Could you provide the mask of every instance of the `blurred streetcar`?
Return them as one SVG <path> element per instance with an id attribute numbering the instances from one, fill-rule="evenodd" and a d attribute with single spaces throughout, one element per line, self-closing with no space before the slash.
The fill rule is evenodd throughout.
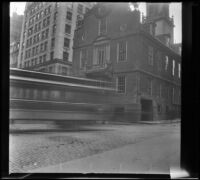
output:
<path id="1" fill-rule="evenodd" d="M 102 121 L 109 121 L 113 119 L 116 112 L 116 108 L 121 106 L 113 100 L 115 93 L 115 87 L 111 82 L 99 81 L 83 78 L 64 76 L 58 75 L 18 69 L 10 69 L 10 122 L 12 123 L 16 121 L 32 122 L 35 121 L 50 121 L 62 123 L 67 122 L 79 123 L 84 122 L 88 123 Z"/>

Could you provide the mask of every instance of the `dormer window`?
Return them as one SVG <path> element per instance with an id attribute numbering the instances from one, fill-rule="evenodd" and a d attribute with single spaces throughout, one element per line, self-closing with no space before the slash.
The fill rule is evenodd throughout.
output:
<path id="1" fill-rule="evenodd" d="M 149 65 L 152 65 L 153 67 L 153 47 L 149 46 L 148 49 L 148 61 Z"/>
<path id="2" fill-rule="evenodd" d="M 122 31 L 122 32 L 126 30 L 127 28 L 127 24 L 124 24 L 120 25 L 120 31 Z"/>
<path id="3" fill-rule="evenodd" d="M 106 18 L 103 18 L 99 20 L 99 35 L 104 35 L 107 31 L 107 22 Z"/>
<path id="4" fill-rule="evenodd" d="M 84 41 L 85 37 L 85 33 L 82 33 L 81 38 L 82 41 Z"/>
<path id="5" fill-rule="evenodd" d="M 151 23 L 149 28 L 151 28 L 149 30 L 151 35 L 153 35 L 153 25 Z"/>

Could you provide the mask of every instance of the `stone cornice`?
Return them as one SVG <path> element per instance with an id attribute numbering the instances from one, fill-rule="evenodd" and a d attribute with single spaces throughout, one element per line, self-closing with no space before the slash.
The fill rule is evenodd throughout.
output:
<path id="1" fill-rule="evenodd" d="M 169 80 L 160 76 L 154 74 L 146 71 L 144 70 L 138 69 L 133 70 L 124 72 L 113 72 L 114 74 L 123 73 L 131 73 L 138 72 L 143 73 L 149 75 L 158 79 L 160 79 L 167 82 L 175 85 L 180 87 L 182 85 L 178 83 L 177 83 L 172 80 Z"/>

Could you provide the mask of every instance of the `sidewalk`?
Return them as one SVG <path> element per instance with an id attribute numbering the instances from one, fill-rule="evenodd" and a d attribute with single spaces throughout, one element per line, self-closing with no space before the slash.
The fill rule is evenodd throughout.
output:
<path id="1" fill-rule="evenodd" d="M 58 127 L 57 125 L 52 123 L 42 124 L 10 124 L 10 132 L 18 132 L 25 131 L 23 132 L 34 131 L 41 131 L 45 130 L 49 131 L 60 130 L 72 130 L 76 129 L 76 130 L 80 129 L 80 130 L 85 128 L 86 126 L 91 127 L 94 127 L 110 125 L 126 125 L 143 124 L 165 124 L 180 123 L 181 121 L 180 119 L 176 119 L 174 120 L 169 120 L 151 121 L 138 121 L 132 122 L 114 121 L 107 121 L 107 123 L 106 124 L 102 124 L 86 125 L 87 126 L 83 125 L 82 124 L 79 128 L 78 126 L 74 127 L 71 126 L 63 128 L 63 129 Z M 90 129 L 92 128 L 88 128 Z"/>
<path id="2" fill-rule="evenodd" d="M 10 132 L 24 131 L 28 131 L 43 130 L 51 130 L 56 129 L 56 126 L 53 124 L 10 124 Z"/>
<path id="3" fill-rule="evenodd" d="M 139 173 L 146 174 L 144 173 L 152 174 L 150 173 L 163 174 L 169 174 L 172 169 L 176 169 L 180 167 L 179 160 L 180 162 L 180 136 L 175 137 L 170 134 L 161 138 L 160 137 L 156 137 L 149 139 L 133 144 L 125 146 L 124 147 L 115 149 L 98 154 L 89 156 L 84 158 L 74 160 L 64 163 L 50 166 L 36 169 L 29 171 L 29 173 Z"/>
<path id="4" fill-rule="evenodd" d="M 112 121 L 107 123 L 110 124 L 120 124 L 118 125 L 123 124 L 128 124 L 126 125 L 131 124 L 170 124 L 175 123 L 179 123 L 182 121 L 179 119 L 176 119 L 172 120 L 166 120 L 152 121 L 136 121 L 130 122 L 116 121 Z"/>
<path id="5" fill-rule="evenodd" d="M 138 123 L 151 124 L 168 124 L 175 123 L 179 123 L 182 121 L 179 119 L 175 119 L 173 120 L 167 120 L 153 121 L 141 121 Z"/>

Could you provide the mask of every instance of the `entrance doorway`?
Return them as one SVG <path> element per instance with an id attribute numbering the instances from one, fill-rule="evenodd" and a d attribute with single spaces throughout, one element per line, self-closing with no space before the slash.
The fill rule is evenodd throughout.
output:
<path id="1" fill-rule="evenodd" d="M 142 99 L 141 100 L 141 120 L 145 121 L 149 121 L 153 120 L 153 107 L 152 100 Z"/>

